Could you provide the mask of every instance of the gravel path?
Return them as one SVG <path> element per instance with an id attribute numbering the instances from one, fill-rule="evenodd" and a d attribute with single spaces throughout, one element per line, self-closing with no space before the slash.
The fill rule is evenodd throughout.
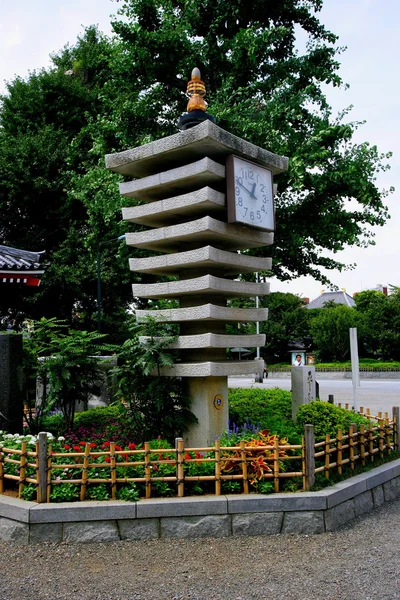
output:
<path id="1" fill-rule="evenodd" d="M 219 539 L 183 540 L 159 540 L 102 544 L 48 544 L 21 546 L 0 542 L 1 569 L 0 576 L 0 600 L 7 600 L 297 600 L 400 600 L 400 500 L 388 504 L 335 533 L 308 536 L 234 537 Z"/>

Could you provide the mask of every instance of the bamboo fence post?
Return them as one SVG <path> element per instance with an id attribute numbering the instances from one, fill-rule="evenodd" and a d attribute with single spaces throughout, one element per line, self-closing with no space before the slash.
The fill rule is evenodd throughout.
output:
<path id="1" fill-rule="evenodd" d="M 116 498 L 117 479 L 116 470 L 116 461 L 115 446 L 115 442 L 111 442 L 110 445 L 110 454 L 111 476 L 111 485 L 112 499 L 115 500 Z M 146 491 L 147 493 L 147 489 L 146 487 Z"/>
<path id="2" fill-rule="evenodd" d="M 47 500 L 47 434 L 43 432 L 38 434 L 37 453 L 37 476 L 38 486 L 37 499 L 38 503 L 45 503 Z"/>
<path id="3" fill-rule="evenodd" d="M 274 440 L 274 461 L 273 465 L 274 477 L 274 490 L 277 494 L 279 491 L 279 439 L 277 435 Z"/>
<path id="4" fill-rule="evenodd" d="M 384 455 L 384 423 L 383 419 L 380 418 L 378 422 L 379 428 L 379 455 L 381 459 Z"/>
<path id="5" fill-rule="evenodd" d="M 215 495 L 217 496 L 221 495 L 221 481 L 220 474 L 221 476 L 220 463 L 220 440 L 216 438 L 215 443 Z"/>
<path id="6" fill-rule="evenodd" d="M 361 466 L 365 466 L 366 463 L 365 458 L 365 425 L 360 425 L 360 433 L 359 438 L 360 442 L 360 450 Z"/>
<path id="7" fill-rule="evenodd" d="M 369 423 L 368 440 L 369 453 L 371 462 L 374 462 L 374 454 L 373 449 L 374 451 L 373 444 L 374 444 L 373 433 L 372 428 L 373 430 L 372 422 L 370 421 Z"/>
<path id="8" fill-rule="evenodd" d="M 377 414 L 378 420 L 381 420 L 382 418 L 382 413 L 380 410 Z"/>
<path id="9" fill-rule="evenodd" d="M 395 451 L 398 451 L 399 447 L 398 438 L 398 433 L 399 415 L 399 411 L 400 413 L 399 407 L 394 407 L 392 408 L 393 422 L 393 447 Z"/>
<path id="10" fill-rule="evenodd" d="M 2 448 L 0 445 L 0 494 L 3 494 L 4 492 L 4 469 L 3 465 L 4 457 L 2 450 Z"/>
<path id="11" fill-rule="evenodd" d="M 90 444 L 86 442 L 85 448 L 85 452 L 82 470 L 82 478 L 80 494 L 80 501 L 84 501 L 86 494 L 88 474 L 88 469 L 90 449 Z"/>
<path id="12" fill-rule="evenodd" d="M 176 456 L 176 471 L 177 485 L 178 497 L 184 497 L 184 456 L 183 458 L 184 450 L 184 443 L 183 438 L 176 438 L 175 442 L 177 458 Z"/>
<path id="13" fill-rule="evenodd" d="M 386 449 L 388 454 L 392 453 L 391 452 L 391 445 L 390 426 L 389 419 L 387 416 L 385 419 L 385 435 Z"/>
<path id="14" fill-rule="evenodd" d="M 23 492 L 24 484 L 26 477 L 27 450 L 27 442 L 23 441 L 21 445 L 21 453 L 20 464 L 18 494 L 18 496 L 20 499 Z"/>
<path id="15" fill-rule="evenodd" d="M 325 463 L 324 468 L 325 478 L 329 479 L 330 473 L 330 435 L 328 434 L 326 435 L 325 446 Z"/>
<path id="16" fill-rule="evenodd" d="M 248 495 L 249 491 L 248 473 L 247 464 L 245 446 L 245 442 L 243 439 L 240 443 L 241 462 L 242 466 L 243 486 L 243 493 Z"/>
<path id="17" fill-rule="evenodd" d="M 349 410 L 349 405 L 347 402 L 345 405 L 345 409 L 348 410 Z"/>
<path id="18" fill-rule="evenodd" d="M 151 480 L 150 457 L 150 445 L 149 441 L 144 443 L 145 459 L 145 496 L 148 500 L 151 496 Z"/>
<path id="19" fill-rule="evenodd" d="M 304 428 L 304 432 L 305 452 L 304 456 L 305 460 L 305 473 L 304 486 L 305 490 L 309 490 L 313 485 L 315 481 L 315 450 L 314 446 L 315 442 L 314 429 L 312 424 L 306 424 Z"/>
<path id="20" fill-rule="evenodd" d="M 46 502 L 48 503 L 50 502 L 51 488 L 52 465 L 52 447 L 51 443 L 48 447 L 47 461 L 46 466 Z"/>
<path id="21" fill-rule="evenodd" d="M 335 405 L 334 404 L 334 395 L 330 394 L 328 396 L 328 403 Z"/>
<path id="22" fill-rule="evenodd" d="M 353 471 L 355 467 L 354 462 L 354 457 L 355 453 L 354 448 L 354 441 L 353 437 L 354 429 L 354 424 L 350 424 L 349 429 L 349 451 L 350 467 Z"/>
<path id="23" fill-rule="evenodd" d="M 343 466 L 342 467 L 343 452 L 342 448 L 343 444 L 343 438 L 342 429 L 338 429 L 336 439 L 337 437 L 337 466 L 338 474 L 340 475 L 342 474 Z"/>

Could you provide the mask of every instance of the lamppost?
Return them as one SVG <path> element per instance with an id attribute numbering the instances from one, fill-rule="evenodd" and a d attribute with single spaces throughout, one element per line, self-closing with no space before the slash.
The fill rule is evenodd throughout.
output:
<path id="1" fill-rule="evenodd" d="M 115 241 L 119 241 L 126 238 L 125 234 L 99 243 L 98 247 L 97 260 L 97 316 L 98 332 L 101 333 L 101 251 L 103 246 L 107 244 Z"/>

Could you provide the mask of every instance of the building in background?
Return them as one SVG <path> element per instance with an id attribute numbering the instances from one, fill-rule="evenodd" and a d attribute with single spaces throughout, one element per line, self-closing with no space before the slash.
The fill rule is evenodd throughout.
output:
<path id="1" fill-rule="evenodd" d="M 42 262 L 44 255 L 44 251 L 40 252 L 33 252 L 0 245 L 0 284 L 36 287 L 40 285 L 40 281 L 46 267 Z"/>

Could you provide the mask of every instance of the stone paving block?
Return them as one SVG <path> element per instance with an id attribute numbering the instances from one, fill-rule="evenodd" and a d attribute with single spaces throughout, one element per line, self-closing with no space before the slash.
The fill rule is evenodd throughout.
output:
<path id="1" fill-rule="evenodd" d="M 325 513 L 325 523 L 326 531 L 334 531 L 349 521 L 355 518 L 354 500 L 350 499 L 329 509 Z"/>
<path id="2" fill-rule="evenodd" d="M 161 520 L 161 538 L 188 538 L 217 537 L 225 537 L 231 535 L 231 518 L 227 515 L 215 515 L 213 516 L 197 516 L 177 518 L 165 518 Z"/>
<path id="3" fill-rule="evenodd" d="M 73 522 L 64 524 L 63 537 L 63 541 L 68 542 L 102 542 L 112 542 L 120 540 L 120 537 L 116 521 L 91 521 L 89 522 Z"/>
<path id="4" fill-rule="evenodd" d="M 61 542 L 63 538 L 63 523 L 38 523 L 36 524 L 31 524 L 29 534 L 29 542 L 34 544 L 38 543 L 47 542 Z"/>
<path id="5" fill-rule="evenodd" d="M 323 511 L 299 511 L 297 512 L 288 512 L 284 513 L 282 528 L 281 533 L 292 534 L 309 535 L 325 532 L 324 515 Z"/>
<path id="6" fill-rule="evenodd" d="M 30 508 L 37 506 L 37 504 L 33 502 L 29 502 L 21 499 L 5 496 L 0 495 L 0 517 L 3 517 L 26 523 L 30 522 L 29 521 L 29 514 Z"/>
<path id="7" fill-rule="evenodd" d="M 355 516 L 359 516 L 371 511 L 374 507 L 373 496 L 372 498 L 372 493 L 370 490 L 354 497 L 354 508 Z"/>
<path id="8" fill-rule="evenodd" d="M 336 484 L 327 492 L 327 507 L 331 508 L 348 500 L 359 494 L 367 491 L 367 482 L 366 478 L 360 478 L 357 476 L 353 478 Z"/>
<path id="9" fill-rule="evenodd" d="M 236 514 L 232 515 L 232 535 L 238 535 L 254 536 L 257 535 L 274 535 L 280 533 L 283 519 L 283 512 L 274 512 L 270 513 L 258 513 Z"/>
<path id="10" fill-rule="evenodd" d="M 160 537 L 160 524 L 159 519 L 155 518 L 149 519 L 140 519 L 119 521 L 118 524 L 121 540 L 138 540 L 155 539 Z"/>
<path id="11" fill-rule="evenodd" d="M 48 504 L 35 504 L 30 513 L 30 523 L 91 521 L 97 521 L 109 519 L 131 519 L 136 517 L 136 503 L 132 502 L 116 501 L 87 501 L 83 502 L 67 502 L 54 505 Z"/>
<path id="12" fill-rule="evenodd" d="M 27 544 L 29 541 L 29 525 L 25 523 L 18 522 L 4 517 L 0 517 L 0 540 L 8 542 L 13 542 L 21 544 Z"/>
<path id="13" fill-rule="evenodd" d="M 383 505 L 385 501 L 383 487 L 384 486 L 380 485 L 372 489 L 372 493 L 374 505 L 375 509 Z"/>
<path id="14" fill-rule="evenodd" d="M 400 477 L 395 478 L 383 484 L 384 495 L 385 499 L 386 502 L 391 501 L 397 499 L 400 495 Z"/>
<path id="15" fill-rule="evenodd" d="M 204 497 L 192 497 L 164 499 L 155 499 L 141 500 L 137 505 L 137 518 L 174 517 L 201 515 L 214 515 L 227 514 L 227 502 L 226 497 L 202 496 Z"/>
<path id="16" fill-rule="evenodd" d="M 319 492 L 305 492 L 303 493 L 293 493 L 264 495 L 260 494 L 242 495 L 238 496 L 234 495 L 227 495 L 228 507 L 228 511 L 230 514 L 250 512 L 269 512 L 313 510 L 322 510 L 327 507 L 326 500 L 326 495 Z"/>

